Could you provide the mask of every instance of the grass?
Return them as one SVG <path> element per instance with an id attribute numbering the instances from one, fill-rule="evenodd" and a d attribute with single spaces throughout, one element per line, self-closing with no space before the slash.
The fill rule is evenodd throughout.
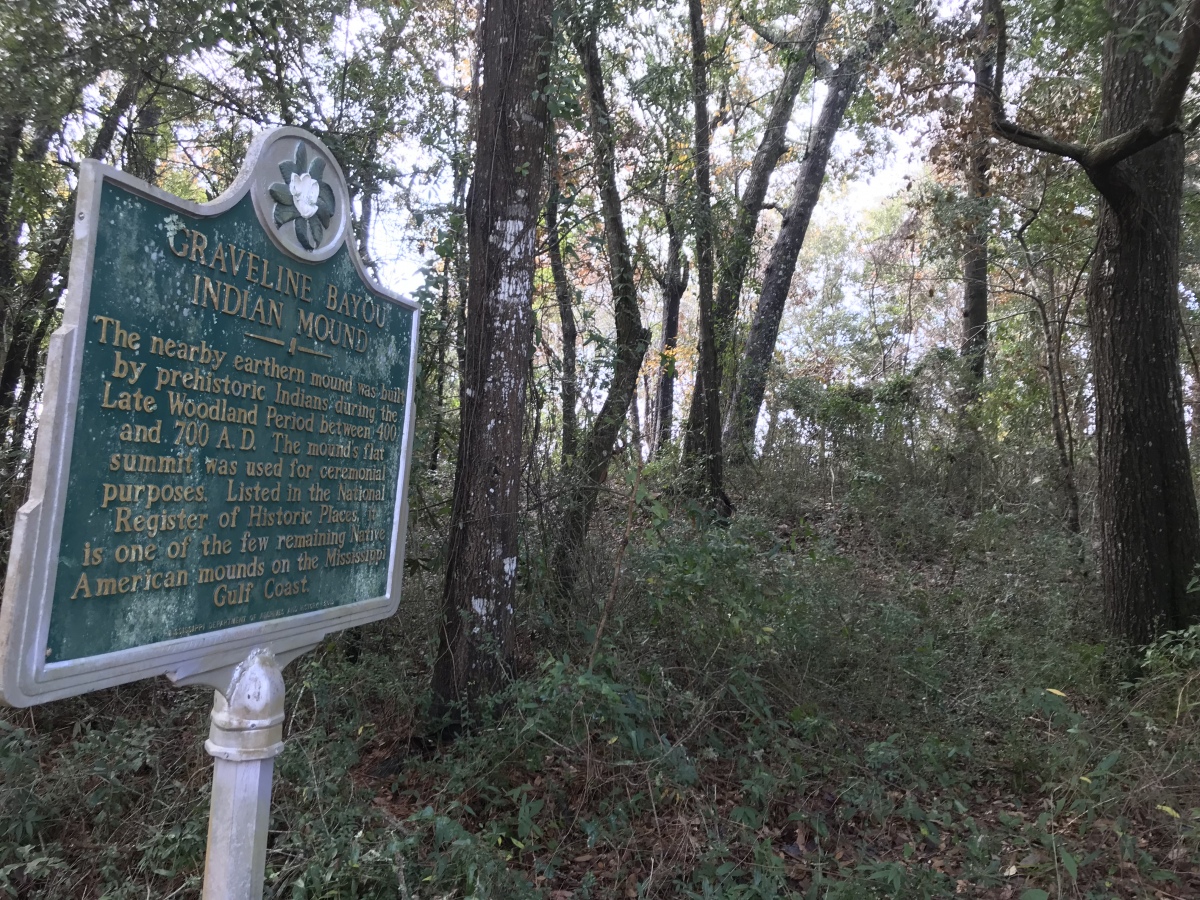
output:
<path id="1" fill-rule="evenodd" d="M 1200 630 L 1173 636 L 1138 656 L 1104 639 L 1088 548 L 1038 508 L 1006 500 L 965 519 L 932 489 L 905 489 L 860 467 L 833 481 L 781 457 L 734 484 L 740 515 L 726 527 L 702 527 L 701 517 L 652 490 L 641 506 L 613 611 L 593 670 L 586 666 L 607 588 L 603 554 L 592 561 L 596 587 L 583 607 L 568 610 L 542 601 L 534 583 L 523 585 L 521 675 L 465 736 L 440 747 L 422 737 L 440 573 L 418 569 L 406 584 L 407 615 L 331 641 L 288 669 L 287 748 L 277 764 L 266 895 L 271 898 L 565 898 L 1188 897 L 1200 895 Z M 0 892 L 15 897 L 188 897 L 197 895 L 205 842 L 209 762 L 202 749 L 210 697 L 149 682 L 23 711 L 6 711 L 0 726 Z M 624 527 L 626 500 L 616 495 L 597 521 L 596 547 L 613 547 Z M 436 555 L 436 525 L 418 526 L 410 556 Z M 532 548 L 523 570 L 537 573 L 540 561 Z"/>

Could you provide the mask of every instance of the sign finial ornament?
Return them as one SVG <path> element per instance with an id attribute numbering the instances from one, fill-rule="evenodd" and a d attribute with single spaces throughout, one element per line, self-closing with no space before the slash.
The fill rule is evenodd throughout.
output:
<path id="1" fill-rule="evenodd" d="M 305 147 L 305 141 L 296 142 L 294 159 L 279 163 L 279 171 L 285 181 L 271 184 L 268 191 L 275 204 L 273 212 L 273 222 L 281 228 L 289 223 L 293 223 L 296 238 L 304 249 L 312 251 L 320 247 L 333 216 L 336 200 L 331 185 L 321 180 L 325 170 L 325 161 L 319 156 L 314 157 L 310 165 Z"/>
<path id="2" fill-rule="evenodd" d="M 309 263 L 321 262 L 334 256 L 349 233 L 350 197 L 345 178 L 336 160 L 325 146 L 308 133 L 297 128 L 288 127 L 275 130 L 262 138 L 256 158 L 250 164 L 250 194 L 261 225 L 278 248 L 296 260 Z"/>

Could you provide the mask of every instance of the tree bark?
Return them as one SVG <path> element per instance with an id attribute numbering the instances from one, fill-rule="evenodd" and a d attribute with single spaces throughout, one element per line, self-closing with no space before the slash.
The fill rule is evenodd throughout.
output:
<path id="1" fill-rule="evenodd" d="M 1184 423 L 1177 326 L 1178 256 L 1184 156 L 1183 137 L 1173 135 L 1114 166 L 1088 174 L 1101 193 L 1099 241 L 1089 280 L 1088 295 L 1096 395 L 1098 472 L 1097 508 L 1101 534 L 1101 568 L 1108 624 L 1117 633 L 1140 645 L 1165 630 L 1184 627 L 1200 619 L 1200 597 L 1186 591 L 1200 554 L 1200 532 Z M 1121 52 L 1118 37 L 1109 37 L 1106 47 L 1102 102 L 1102 140 L 1124 132 L 1141 121 L 1156 81 L 1138 52 Z M 1135 2 L 1120 0 L 1108 5 L 1116 20 L 1131 27 L 1141 7 Z"/>
<path id="2" fill-rule="evenodd" d="M 629 407 L 629 417 L 631 448 L 634 452 L 634 460 L 639 466 L 645 462 L 643 450 L 643 435 L 637 385 L 635 380 L 634 395 Z"/>
<path id="3" fill-rule="evenodd" d="M 691 268 L 682 253 L 682 235 L 677 226 L 664 193 L 663 209 L 668 238 L 666 270 L 657 277 L 663 296 L 663 313 L 657 390 L 654 444 L 651 452 L 657 458 L 671 442 L 674 420 L 674 390 L 680 307 L 681 300 L 686 290 Z"/>
<path id="4" fill-rule="evenodd" d="M 0 335 L 4 331 L 10 313 L 17 307 L 18 285 L 17 263 L 19 256 L 18 241 L 22 223 L 11 207 L 14 190 L 15 171 L 20 152 L 22 134 L 26 124 L 23 116 L 13 115 L 0 122 Z"/>
<path id="5" fill-rule="evenodd" d="M 683 464 L 695 479 L 695 489 L 723 512 L 729 507 L 723 488 L 723 460 L 721 444 L 719 386 L 713 301 L 713 236 L 712 232 L 707 69 L 707 48 L 701 0 L 688 0 L 691 39 L 693 104 L 694 108 L 694 164 L 696 188 L 695 232 L 698 291 L 698 348 L 694 392 L 684 437 Z"/>
<path id="6" fill-rule="evenodd" d="M 993 0 L 982 0 L 978 30 L 979 48 L 974 67 L 975 80 L 969 157 L 967 167 L 967 190 L 970 207 L 970 220 L 965 238 L 964 259 L 963 319 L 961 355 L 966 362 L 966 398 L 969 403 L 976 398 L 984 377 L 988 336 L 988 270 L 989 206 L 990 131 L 987 127 L 995 82 L 995 34 Z"/>
<path id="7" fill-rule="evenodd" d="M 443 434 L 445 411 L 446 352 L 449 341 L 450 325 L 450 273 L 451 259 L 449 255 L 443 257 L 439 300 L 437 310 L 438 320 L 436 341 L 434 351 L 434 364 L 436 368 L 432 390 L 431 409 L 432 416 L 428 470 L 432 473 L 436 473 L 439 467 Z M 364 208 L 367 201 L 364 196 Z"/>
<path id="8" fill-rule="evenodd" d="M 559 223 L 560 191 L 558 181 L 557 161 L 555 159 L 546 212 L 548 239 L 548 250 L 562 334 L 562 367 L 561 392 L 562 416 L 562 459 L 568 460 L 577 454 L 577 404 L 578 400 L 576 347 L 577 333 L 573 307 L 573 289 L 567 275 L 562 256 L 562 236 Z"/>
<path id="9" fill-rule="evenodd" d="M 553 556 L 559 594 L 565 597 L 573 594 L 578 580 L 580 556 L 601 486 L 607 478 L 608 465 L 636 392 L 637 381 L 649 340 L 648 331 L 642 326 L 635 285 L 633 261 L 628 242 L 616 176 L 615 142 L 594 25 L 584 25 L 573 37 L 585 77 L 588 116 L 594 156 L 594 166 L 601 201 L 616 326 L 616 352 L 608 392 L 592 426 L 580 440 L 578 455 L 565 467 L 565 491 L 561 507 L 562 531 Z"/>
<path id="10" fill-rule="evenodd" d="M 1200 360 L 1198 360 L 1189 324 L 1184 314 L 1185 303 L 1182 298 L 1177 308 L 1179 315 L 1178 325 L 1187 353 L 1188 373 L 1192 383 L 1185 390 L 1190 398 L 1190 403 L 1185 409 L 1185 419 L 1189 424 L 1189 445 L 1191 453 L 1195 457 L 1200 440 L 1200 402 Z"/>
<path id="11" fill-rule="evenodd" d="M 148 97 L 138 110 L 133 122 L 128 127 L 126 138 L 127 162 L 126 168 L 133 176 L 155 185 L 158 172 L 157 142 L 162 116 L 162 108 L 155 96 Z"/>
<path id="12" fill-rule="evenodd" d="M 434 717 L 453 720 L 501 686 L 511 669 L 513 654 L 513 603 L 516 585 L 518 508 L 522 452 L 522 432 L 533 329 L 532 304 L 536 230 L 546 136 L 547 109 L 543 93 L 552 39 L 551 0 L 488 0 L 482 23 L 482 83 L 476 141 L 474 178 L 466 210 L 470 264 L 467 304 L 463 402 L 439 650 L 433 674 Z"/>
<path id="13" fill-rule="evenodd" d="M 754 156 L 744 189 L 738 203 L 737 216 L 720 259 L 713 315 L 717 341 L 717 372 L 723 377 L 728 355 L 732 348 L 733 329 L 742 289 L 752 256 L 753 242 L 771 177 L 786 147 L 786 132 L 793 113 L 795 102 L 815 59 L 817 45 L 830 15 L 830 0 L 818 0 L 795 35 L 785 38 L 764 35 L 774 43 L 785 43 L 788 62 L 763 127 L 763 134 Z"/>
<path id="14" fill-rule="evenodd" d="M 461 376 L 465 368 L 465 309 L 467 294 L 466 278 L 463 273 L 466 254 L 462 223 L 465 218 L 466 191 L 468 182 L 467 165 L 457 157 L 454 162 L 454 183 L 448 229 L 451 248 L 443 258 L 443 281 L 442 302 L 439 312 L 439 333 L 435 356 L 438 368 L 434 401 L 430 464 L 430 472 L 437 471 L 440 465 L 441 447 L 449 429 L 446 423 L 447 408 L 445 398 L 448 350 L 452 340 L 459 374 L 459 386 L 460 412 L 463 385 Z M 456 302 L 451 302 L 452 295 L 456 298 Z"/>
<path id="15" fill-rule="evenodd" d="M 809 139 L 809 149 L 796 183 L 792 201 L 771 251 L 756 312 L 739 369 L 724 428 L 724 443 L 731 461 L 749 459 L 753 454 L 755 428 L 765 392 L 767 377 L 799 252 L 803 244 L 811 217 L 819 198 L 832 145 L 848 107 L 858 91 L 866 61 L 881 49 L 894 30 L 894 23 L 887 19 L 873 25 L 864 44 L 848 53 L 829 78 L 827 95 L 816 126 Z"/>

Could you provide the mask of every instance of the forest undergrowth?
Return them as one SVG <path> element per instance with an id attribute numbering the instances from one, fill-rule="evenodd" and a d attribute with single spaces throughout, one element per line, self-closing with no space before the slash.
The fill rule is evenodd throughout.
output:
<path id="1" fill-rule="evenodd" d="M 427 512 L 417 516 L 400 616 L 334 639 L 288 669 L 287 748 L 277 762 L 266 897 L 293 900 L 324 898 L 869 898 L 1181 898 L 1200 895 L 1200 628 L 1168 636 L 1138 655 L 1105 642 L 1090 547 L 1057 520 L 1051 489 L 989 498 L 990 506 L 967 517 L 947 491 L 858 468 L 829 473 L 784 453 L 734 477 L 735 519 L 718 524 L 681 502 L 655 468 L 614 482 L 597 521 L 581 607 L 549 599 L 540 548 L 525 546 L 520 668 L 508 689 L 455 740 L 436 741 L 426 716 L 441 576 L 437 559 L 444 522 Z M 210 696 L 158 680 L 0 717 L 0 893 L 27 898 L 197 897 L 206 838 L 210 761 L 203 750 Z M 610 589 L 626 521 L 634 523 L 615 592 Z"/>

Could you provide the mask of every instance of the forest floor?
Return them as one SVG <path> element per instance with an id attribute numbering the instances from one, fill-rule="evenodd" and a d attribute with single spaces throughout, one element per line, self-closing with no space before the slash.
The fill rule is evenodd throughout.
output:
<path id="1" fill-rule="evenodd" d="M 587 603 L 566 609 L 538 591 L 542 551 L 531 538 L 523 556 L 521 671 L 493 708 L 453 743 L 431 740 L 425 720 L 440 576 L 435 558 L 445 523 L 427 515 L 415 526 L 401 616 L 335 639 L 288 669 L 287 749 L 278 760 L 266 892 L 268 898 L 817 898 L 1200 898 L 1200 629 L 1134 654 L 1105 642 L 1090 546 L 1065 530 L 1037 497 L 962 516 L 934 490 L 887 483 L 860 471 L 842 487 L 819 479 L 795 485 L 770 466 L 736 480 L 734 522 L 708 527 L 649 476 L 635 504 L 620 484 L 597 519 Z M 203 864 L 210 764 L 202 748 L 210 696 L 148 682 L 0 716 L 0 895 L 27 898 L 195 897 Z M 630 512 L 636 524 L 605 634 L 594 635 L 615 569 L 613 554 Z"/>

